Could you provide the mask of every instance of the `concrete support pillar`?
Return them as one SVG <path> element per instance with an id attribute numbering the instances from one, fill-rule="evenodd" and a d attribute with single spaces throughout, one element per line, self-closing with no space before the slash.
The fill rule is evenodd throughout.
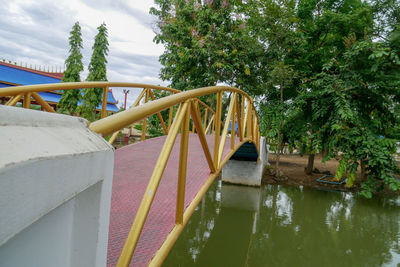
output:
<path id="1" fill-rule="evenodd" d="M 227 183 L 244 185 L 251 186 L 260 186 L 265 167 L 268 163 L 268 146 L 264 137 L 261 137 L 260 142 L 260 160 L 258 161 L 233 160 L 229 160 L 225 165 L 222 170 L 222 181 Z"/>

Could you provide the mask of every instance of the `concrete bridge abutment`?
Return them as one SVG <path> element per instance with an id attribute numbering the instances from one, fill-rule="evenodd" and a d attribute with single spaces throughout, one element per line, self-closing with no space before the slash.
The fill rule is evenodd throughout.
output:
<path id="1" fill-rule="evenodd" d="M 223 182 L 233 184 L 251 186 L 260 186 L 265 168 L 268 164 L 268 153 L 269 147 L 266 143 L 265 137 L 260 137 L 260 158 L 257 162 L 257 150 L 253 144 L 249 143 L 243 145 L 232 157 L 224 166 L 222 170 L 221 178 Z"/>
<path id="2" fill-rule="evenodd" d="M 0 106 L 0 260 L 0 266 L 106 266 L 111 193 L 114 159 L 114 150 L 102 137 L 90 131 L 87 127 L 87 121 L 80 118 L 13 107 Z"/>

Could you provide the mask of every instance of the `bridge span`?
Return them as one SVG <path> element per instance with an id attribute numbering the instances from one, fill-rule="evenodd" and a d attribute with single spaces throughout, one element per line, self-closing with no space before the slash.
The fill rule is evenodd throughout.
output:
<path id="1" fill-rule="evenodd" d="M 87 124 L 88 129 L 108 139 L 110 143 L 114 141 L 120 130 L 140 121 L 143 129 L 142 142 L 124 147 L 115 151 L 115 160 L 110 213 L 107 266 L 160 266 L 208 188 L 221 171 L 226 162 L 244 143 L 253 143 L 259 155 L 260 143 L 259 120 L 251 97 L 239 89 L 226 86 L 216 86 L 200 88 L 181 92 L 177 90 L 165 87 L 131 83 L 94 82 L 66 83 L 0 88 L 0 97 L 10 97 L 6 105 L 13 106 L 21 100 L 23 108 L 30 108 L 31 101 L 42 106 L 45 111 L 56 112 L 37 94 L 44 91 L 79 90 L 86 88 L 103 88 L 102 108 L 99 112 L 101 119 Z M 106 109 L 108 88 L 116 87 L 133 88 L 143 88 L 138 98 L 130 109 L 108 116 Z M 166 136 L 145 140 L 148 119 L 156 115 Z M 215 111 L 202 101 L 206 99 L 214 103 Z M 230 103 L 223 112 L 223 97 Z M 72 262 L 79 262 L 79 258 L 72 258 Z M 162 91 L 164 94 L 156 94 L 155 91 Z"/>

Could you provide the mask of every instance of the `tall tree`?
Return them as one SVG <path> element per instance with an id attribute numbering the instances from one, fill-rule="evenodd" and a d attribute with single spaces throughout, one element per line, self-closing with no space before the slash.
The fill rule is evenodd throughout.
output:
<path id="1" fill-rule="evenodd" d="M 69 44 L 70 44 L 69 55 L 65 62 L 66 68 L 63 77 L 62 82 L 80 82 L 80 72 L 84 69 L 82 61 L 82 55 L 81 50 L 83 47 L 81 33 L 81 28 L 78 21 L 73 26 L 71 33 L 70 31 Z M 81 94 L 79 90 L 65 90 L 59 102 L 59 112 L 65 113 L 72 114 L 76 111 L 78 103 L 81 99 Z"/>
<path id="2" fill-rule="evenodd" d="M 296 94 L 296 86 L 299 82 L 297 77 L 296 72 L 287 60 L 287 56 L 294 47 L 298 46 L 298 34 L 295 29 L 297 20 L 296 15 L 296 1 L 292 0 L 268 0 L 264 1 L 250 1 L 244 8 L 246 13 L 249 17 L 249 26 L 252 32 L 263 45 L 265 55 L 267 60 L 263 62 L 265 70 L 268 74 L 264 76 L 263 82 L 264 90 L 264 96 L 261 102 L 261 112 L 263 117 L 264 125 L 268 130 L 267 136 L 271 139 L 276 140 L 275 145 L 276 155 L 275 172 L 276 176 L 280 176 L 279 164 L 282 147 L 282 129 L 285 118 L 285 112 L 291 104 L 291 101 Z"/>
<path id="3" fill-rule="evenodd" d="M 246 18 L 240 11 L 235 1 L 209 0 L 204 2 L 195 0 L 182 1 L 162 0 L 156 0 L 157 8 L 152 8 L 150 12 L 158 18 L 158 31 L 154 39 L 156 43 L 164 43 L 165 51 L 160 57 L 160 61 L 163 66 L 160 75 L 162 79 L 171 81 L 171 86 L 180 90 L 184 90 L 223 83 L 240 88 L 254 95 L 262 92 L 260 77 L 266 73 L 262 71 L 263 65 L 258 63 L 264 56 L 263 49 L 255 37 L 248 34 Z"/>
<path id="4" fill-rule="evenodd" d="M 93 50 L 90 62 L 88 68 L 89 74 L 86 80 L 89 81 L 107 81 L 106 69 L 107 61 L 106 57 L 108 54 L 108 34 L 106 24 L 102 23 L 98 28 L 98 33 L 95 37 L 95 41 L 92 50 Z M 103 89 L 101 88 L 89 88 L 84 90 L 82 105 L 80 109 L 82 116 L 90 120 L 95 120 L 95 111 L 101 102 Z"/>

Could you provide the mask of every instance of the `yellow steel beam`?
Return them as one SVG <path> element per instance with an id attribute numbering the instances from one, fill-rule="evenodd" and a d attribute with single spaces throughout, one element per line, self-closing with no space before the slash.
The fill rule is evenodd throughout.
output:
<path id="1" fill-rule="evenodd" d="M 107 116 L 107 105 L 108 91 L 109 87 L 107 86 L 103 88 L 102 106 L 101 113 L 101 118 L 103 118 Z"/>
<path id="2" fill-rule="evenodd" d="M 239 103 L 239 95 L 237 95 L 236 98 L 236 111 L 238 126 L 238 130 L 239 140 L 241 141 L 243 140 L 242 125 L 242 119 L 243 113 L 241 113 Z"/>
<path id="3" fill-rule="evenodd" d="M 176 211 L 176 215 L 175 224 L 182 224 L 183 222 L 184 203 L 185 197 L 186 174 L 187 168 L 188 141 L 189 133 L 189 128 L 190 114 L 189 109 L 185 113 L 184 118 L 182 124 L 181 136 L 180 149 L 179 164 L 178 179 L 177 194 Z"/>
<path id="4" fill-rule="evenodd" d="M 164 121 L 160 112 L 157 113 L 159 119 L 161 123 L 165 134 L 168 134 L 168 130 L 166 126 Z M 153 92 L 152 93 L 151 89 L 149 89 L 150 96 L 153 101 L 155 100 L 155 98 Z"/>
<path id="5" fill-rule="evenodd" d="M 147 120 L 147 116 L 143 118 L 142 123 L 142 132 L 141 139 L 142 141 L 145 140 L 146 136 Z M 145 97 L 145 98 L 144 102 L 146 103 L 148 102 L 149 92 L 150 89 L 146 88 Z"/>
<path id="6" fill-rule="evenodd" d="M 186 91 L 168 96 L 137 107 L 138 108 L 131 109 L 111 115 L 98 121 L 92 122 L 89 128 L 95 132 L 100 133 L 106 136 L 112 133 L 146 117 L 154 114 L 160 111 L 181 103 L 189 99 L 198 97 L 210 94 L 225 91 L 230 91 L 239 93 L 248 98 L 247 94 L 236 88 L 224 86 L 213 86 L 211 87 L 207 87 Z"/>
<path id="7" fill-rule="evenodd" d="M 242 134 L 243 139 L 245 136 L 246 121 L 245 106 L 245 98 L 243 97 L 241 97 L 241 112 L 240 110 L 241 118 Z"/>
<path id="8" fill-rule="evenodd" d="M 198 101 L 192 101 L 192 106 L 191 104 L 192 109 L 191 107 L 192 111 L 194 108 L 195 110 L 196 115 L 198 113 L 200 113 L 200 109 L 199 106 Z M 195 133 L 195 129 L 198 129 L 195 126 L 194 120 L 193 118 L 192 129 L 192 133 Z"/>
<path id="9" fill-rule="evenodd" d="M 113 133 L 108 142 L 110 143 L 108 144 L 113 144 L 115 141 L 120 131 L 117 131 Z"/>
<path id="10" fill-rule="evenodd" d="M 15 106 L 23 96 L 24 95 L 20 94 L 18 95 L 17 95 L 11 98 L 10 99 L 6 104 L 8 106 Z"/>
<path id="11" fill-rule="evenodd" d="M 248 108 L 245 107 L 245 104 L 247 103 L 244 103 L 242 107 L 243 111 L 244 111 L 243 114 L 244 115 L 243 120 L 242 127 L 243 127 L 242 131 L 243 137 L 247 137 L 249 135 L 246 132 L 249 130 L 247 129 L 248 123 L 247 124 L 248 117 Z M 246 102 L 244 98 L 243 101 L 243 102 Z"/>
<path id="12" fill-rule="evenodd" d="M 204 107 L 205 107 L 206 110 L 208 110 L 213 114 L 215 114 L 214 109 L 213 111 L 211 107 L 210 107 L 202 101 L 199 99 L 197 99 L 199 103 L 200 104 Z"/>
<path id="13" fill-rule="evenodd" d="M 136 99 L 134 103 L 130 108 L 136 107 L 140 102 L 144 95 L 146 91 L 146 88 L 144 88 Z M 117 137 L 120 132 L 120 130 L 119 130 L 115 132 L 114 132 L 110 138 L 108 142 L 110 143 L 108 144 L 113 144 Z"/>
<path id="14" fill-rule="evenodd" d="M 172 122 L 173 111 L 174 107 L 173 106 L 169 108 L 169 112 L 168 125 L 168 130 L 170 129 Z"/>
<path id="15" fill-rule="evenodd" d="M 248 104 L 245 118 L 246 124 L 246 137 L 252 138 L 252 134 L 251 119 L 252 115 L 251 106 L 249 105 Z"/>
<path id="16" fill-rule="evenodd" d="M 220 162 L 222 158 L 223 151 L 225 146 L 227 134 L 228 132 L 229 126 L 233 111 L 233 108 L 235 104 L 235 98 L 236 94 L 235 92 L 231 98 L 227 116 L 226 117 L 224 126 L 221 138 L 218 154 L 218 162 Z"/>
<path id="17" fill-rule="evenodd" d="M 234 149 L 235 142 L 236 128 L 235 114 L 236 108 L 236 104 L 237 100 L 236 93 L 234 93 L 234 102 L 235 102 L 233 106 L 232 116 L 231 129 L 231 149 Z"/>
<path id="18" fill-rule="evenodd" d="M 203 128 L 206 128 L 207 126 L 207 121 L 208 117 L 207 119 L 208 113 L 208 109 L 205 109 L 204 114 L 204 119 Z"/>
<path id="19" fill-rule="evenodd" d="M 214 155 L 213 153 L 214 164 L 218 170 L 219 167 L 219 165 L 218 158 L 220 137 L 221 119 L 222 99 L 222 91 L 219 91 L 217 95 L 217 107 L 215 117 L 215 129 L 214 148 Z"/>
<path id="20" fill-rule="evenodd" d="M 134 103 L 131 108 L 138 106 L 146 91 L 146 88 L 144 88 L 136 99 Z"/>
<path id="21" fill-rule="evenodd" d="M 193 103 L 192 101 L 191 117 L 192 115 L 193 122 L 197 130 L 198 136 L 204 152 L 205 156 L 211 172 L 214 173 L 216 170 L 216 168 L 212 159 L 212 158 L 207 142 L 204 130 L 201 124 L 201 120 L 199 112 L 193 107 Z"/>
<path id="22" fill-rule="evenodd" d="M 213 123 L 215 115 L 213 115 L 210 120 L 208 125 L 205 131 L 205 133 L 206 135 L 209 131 Z"/>
<path id="23" fill-rule="evenodd" d="M 20 94 L 24 94 L 30 92 L 41 92 L 59 90 L 66 90 L 88 88 L 103 88 L 107 86 L 110 87 L 120 87 L 143 88 L 150 88 L 160 90 L 169 91 L 174 93 L 181 92 L 178 90 L 166 87 L 144 84 L 137 83 L 117 82 L 68 82 L 66 83 L 58 83 L 35 85 L 19 86 L 15 86 L 5 87 L 0 90 L 0 97 L 7 96 L 12 96 Z"/>
<path id="24" fill-rule="evenodd" d="M 55 113 L 55 110 L 44 100 L 43 99 L 38 93 L 34 92 L 33 91 L 32 96 L 36 101 L 38 103 L 47 111 L 50 112 Z"/>
<path id="25" fill-rule="evenodd" d="M 167 137 L 157 161 L 148 185 L 137 212 L 133 223 L 117 263 L 117 267 L 125 266 L 129 266 L 132 256 L 137 244 L 138 240 L 146 219 L 160 181 L 165 168 L 181 124 L 188 109 L 188 103 L 184 103 L 178 112 L 175 120 L 171 127 L 170 133 Z"/>
<path id="26" fill-rule="evenodd" d="M 31 92 L 26 93 L 24 95 L 23 104 L 23 108 L 25 108 L 29 109 L 31 104 Z"/>

